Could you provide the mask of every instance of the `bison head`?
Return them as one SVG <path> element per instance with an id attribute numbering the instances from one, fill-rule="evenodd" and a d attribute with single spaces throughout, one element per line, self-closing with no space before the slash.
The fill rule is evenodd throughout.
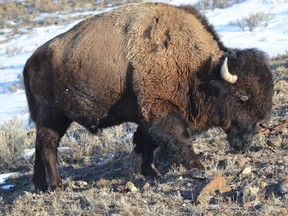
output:
<path id="1" fill-rule="evenodd" d="M 227 116 L 229 116 L 228 124 L 222 126 L 224 130 L 225 130 L 229 144 L 236 150 L 241 151 L 246 150 L 250 145 L 252 141 L 253 135 L 258 133 L 260 128 L 264 125 L 263 122 L 266 122 L 270 116 L 272 107 L 273 85 L 273 80 L 272 75 L 266 55 L 258 50 L 251 49 L 247 50 L 233 50 L 227 53 L 227 57 L 222 65 L 225 65 L 221 69 L 221 77 L 228 79 L 228 83 L 226 80 L 226 86 L 228 85 L 227 105 L 226 110 Z M 224 76 L 226 72 L 226 77 Z"/>
<path id="2" fill-rule="evenodd" d="M 242 151 L 247 149 L 250 145 L 253 139 L 253 135 L 257 134 L 261 125 L 269 118 L 272 106 L 273 84 L 273 80 L 272 75 L 266 55 L 260 51 L 253 49 L 249 49 L 245 50 L 231 50 L 225 54 L 218 68 L 219 79 L 213 80 L 209 82 L 209 87 L 206 86 L 203 88 L 206 93 L 212 95 L 212 111 L 209 112 L 210 118 L 213 122 L 212 124 L 219 126 L 224 130 L 227 135 L 227 139 L 229 143 L 235 150 Z"/>

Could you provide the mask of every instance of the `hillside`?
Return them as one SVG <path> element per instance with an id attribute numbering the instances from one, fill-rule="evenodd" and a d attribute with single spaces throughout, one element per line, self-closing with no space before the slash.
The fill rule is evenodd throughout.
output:
<path id="1" fill-rule="evenodd" d="M 140 156 L 133 152 L 132 135 L 138 125 L 128 123 L 104 130 L 96 137 L 79 125 L 73 124 L 61 142 L 59 163 L 61 176 L 64 181 L 64 190 L 48 193 L 35 193 L 31 180 L 33 171 L 35 132 L 33 124 L 28 125 L 29 115 L 21 75 L 24 64 L 35 49 L 49 39 L 69 29 L 81 20 L 121 4 L 126 1 L 88 1 L 68 1 L 55 8 L 55 1 L 26 1 L 0 1 L 0 12 L 6 7 L 2 5 L 6 2 L 12 3 L 7 11 L 7 5 L 0 22 L 0 173 L 10 173 L 7 177 L 0 174 L 0 214 L 9 215 L 157 215 L 287 215 L 288 211 L 288 58 L 288 38 L 287 34 L 288 2 L 283 0 L 210 1 L 215 4 L 205 4 L 209 1 L 180 0 L 164 1 L 177 5 L 194 3 L 215 27 L 225 45 L 239 48 L 256 47 L 268 53 L 271 57 L 270 65 L 273 71 L 275 90 L 271 120 L 269 125 L 271 129 L 257 137 L 249 151 L 242 155 L 233 153 L 229 147 L 224 134 L 220 129 L 215 128 L 195 137 L 193 145 L 206 170 L 202 172 L 196 170 L 188 171 L 169 156 L 165 149 L 159 150 L 156 155 L 158 168 L 163 177 L 157 180 L 145 179 L 140 173 Z M 34 8 L 27 17 L 26 8 Z M 15 10 L 19 14 L 14 18 Z"/>

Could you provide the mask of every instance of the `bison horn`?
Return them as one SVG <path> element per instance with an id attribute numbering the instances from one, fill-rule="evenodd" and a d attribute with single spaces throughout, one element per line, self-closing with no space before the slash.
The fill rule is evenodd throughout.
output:
<path id="1" fill-rule="evenodd" d="M 228 64 L 227 62 L 228 60 L 226 56 L 225 59 L 221 67 L 221 69 L 220 74 L 223 80 L 228 82 L 232 84 L 234 84 L 237 80 L 238 76 L 237 78 L 237 75 L 234 75 L 230 73 L 228 69 Z"/>

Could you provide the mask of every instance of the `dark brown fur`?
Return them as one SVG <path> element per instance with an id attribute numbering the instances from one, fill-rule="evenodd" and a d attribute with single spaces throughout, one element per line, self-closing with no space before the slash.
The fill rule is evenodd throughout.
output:
<path id="1" fill-rule="evenodd" d="M 62 185 L 56 164 L 58 143 L 73 120 L 93 131 L 128 121 L 134 122 L 139 125 L 134 135 L 135 151 L 142 154 L 142 173 L 146 175 L 160 175 L 153 165 L 153 152 L 159 145 L 172 146 L 182 149 L 183 161 L 187 168 L 197 167 L 203 168 L 192 149 L 191 134 L 213 127 L 222 127 L 227 134 L 229 143 L 239 151 L 248 147 L 258 124 L 269 116 L 272 104 L 273 85 L 271 72 L 265 54 L 255 49 L 241 50 L 228 49 L 224 46 L 207 20 L 191 7 L 179 7 L 158 3 L 144 3 L 127 5 L 83 21 L 65 33 L 58 36 L 39 47 L 27 61 L 24 70 L 24 79 L 27 98 L 32 120 L 36 123 L 37 134 L 36 153 L 33 182 L 37 189 L 46 190 L 48 186 L 45 173 L 46 167 L 52 190 Z M 228 57 L 229 72 L 238 75 L 238 81 L 233 85 L 221 79 L 219 71 L 225 57 Z M 249 99 L 245 102 L 240 98 L 244 96 Z"/>

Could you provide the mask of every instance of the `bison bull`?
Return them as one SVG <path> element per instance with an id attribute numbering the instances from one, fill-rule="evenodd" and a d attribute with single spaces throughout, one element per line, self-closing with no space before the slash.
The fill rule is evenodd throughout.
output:
<path id="1" fill-rule="evenodd" d="M 27 61 L 23 72 L 27 98 L 32 120 L 36 123 L 37 135 L 33 183 L 37 189 L 46 190 L 48 186 L 46 179 L 46 170 L 49 175 L 51 190 L 62 185 L 57 166 L 57 149 L 60 140 L 73 120 L 93 131 L 128 121 L 138 123 L 138 128 L 134 135 L 135 151 L 142 154 L 142 174 L 147 175 L 159 175 L 153 164 L 153 152 L 160 145 L 174 145 L 181 148 L 184 155 L 186 168 L 194 167 L 203 168 L 192 149 L 191 134 L 203 131 L 213 127 L 221 127 L 226 133 L 230 145 L 240 151 L 248 148 L 260 123 L 269 117 L 272 105 L 273 81 L 267 58 L 264 53 L 255 49 L 238 50 L 226 48 L 206 19 L 191 7 L 178 7 L 160 3 L 141 3 L 127 5 L 82 21 L 71 29 L 49 41 L 37 49 Z"/>

